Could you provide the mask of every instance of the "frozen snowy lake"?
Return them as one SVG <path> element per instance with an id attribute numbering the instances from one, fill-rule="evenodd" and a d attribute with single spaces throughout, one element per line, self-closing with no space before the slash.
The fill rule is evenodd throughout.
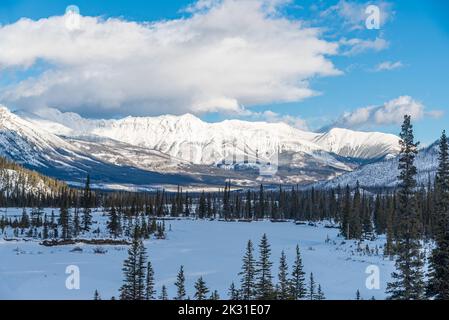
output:
<path id="1" fill-rule="evenodd" d="M 175 291 L 174 282 L 180 265 L 184 265 L 186 276 L 186 286 L 189 295 L 193 296 L 193 283 L 199 276 L 203 276 L 209 288 L 218 290 L 222 298 L 227 298 L 228 288 L 233 281 L 238 285 L 241 262 L 247 241 L 251 239 L 257 247 L 263 232 L 267 234 L 272 248 L 273 274 L 277 278 L 277 265 L 282 249 L 287 253 L 290 267 L 293 261 L 296 244 L 300 245 L 304 266 L 307 273 L 313 272 L 317 282 L 321 284 L 327 299 L 353 299 L 358 288 L 363 298 L 368 299 L 373 296 L 377 299 L 383 299 L 385 295 L 384 291 L 393 269 L 393 263 L 382 257 L 382 248 L 377 255 L 364 255 L 356 251 L 357 243 L 352 241 L 342 244 L 342 239 L 338 237 L 338 230 L 291 223 L 251 222 L 253 223 L 192 220 L 166 221 L 167 229 L 171 226 L 167 240 L 153 240 L 145 242 L 149 257 L 153 264 L 157 286 L 158 296 L 163 283 L 167 286 L 170 298 L 174 296 Z M 79 245 L 84 251 L 80 253 L 69 252 L 76 246 L 44 247 L 33 241 L 27 242 L 23 241 L 17 242 L 6 241 L 1 238 L 0 243 L 0 299 L 91 299 L 96 288 L 105 300 L 117 295 L 122 279 L 122 264 L 127 255 L 127 246 L 104 246 L 107 250 L 107 254 L 95 254 L 93 250 L 95 246 Z M 381 285 L 379 290 L 370 290 L 366 288 L 366 268 L 371 265 L 379 266 Z M 65 285 L 68 276 L 65 272 L 68 265 L 77 265 L 80 270 L 80 290 L 68 290 Z M 364 242 L 363 247 L 367 244 L 372 248 L 383 245 L 384 240 L 380 239 L 373 242 Z M 331 241 L 326 243 L 328 237 Z"/>

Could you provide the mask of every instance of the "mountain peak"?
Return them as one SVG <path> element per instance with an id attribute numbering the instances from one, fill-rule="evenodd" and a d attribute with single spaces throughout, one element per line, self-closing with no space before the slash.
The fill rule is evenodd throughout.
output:
<path id="1" fill-rule="evenodd" d="M 3 115 L 7 115 L 11 114 L 11 111 L 5 106 L 1 104 L 0 105 L 0 114 Z"/>

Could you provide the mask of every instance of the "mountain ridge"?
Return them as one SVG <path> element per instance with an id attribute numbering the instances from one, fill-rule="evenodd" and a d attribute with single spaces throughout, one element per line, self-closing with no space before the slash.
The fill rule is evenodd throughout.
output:
<path id="1" fill-rule="evenodd" d="M 307 184 L 331 179 L 354 170 L 362 164 L 392 157 L 399 151 L 398 137 L 386 134 L 357 132 L 345 129 L 335 129 L 323 134 L 299 130 L 284 123 L 252 122 L 237 120 L 227 120 L 216 123 L 205 122 L 191 114 L 181 116 L 165 115 L 157 117 L 127 117 L 122 119 L 100 120 L 85 119 L 75 113 L 63 113 L 54 109 L 48 109 L 36 114 L 18 111 L 13 114 L 5 106 L 0 111 L 0 153 L 31 168 L 67 181 L 71 179 L 76 182 L 88 173 L 95 170 L 97 182 L 163 185 L 165 180 L 172 185 L 176 184 L 221 185 L 228 179 L 237 186 L 254 186 L 261 183 L 272 184 Z"/>

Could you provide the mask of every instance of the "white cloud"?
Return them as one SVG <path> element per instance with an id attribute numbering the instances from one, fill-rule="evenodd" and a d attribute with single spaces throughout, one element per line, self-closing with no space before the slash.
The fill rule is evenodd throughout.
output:
<path id="1" fill-rule="evenodd" d="M 377 38 L 373 40 L 361 39 L 358 38 L 346 39 L 345 38 L 340 40 L 340 44 L 342 48 L 342 54 L 348 56 L 352 56 L 366 52 L 371 50 L 377 52 L 385 49 L 389 47 L 389 42 L 382 38 Z"/>
<path id="2" fill-rule="evenodd" d="M 386 61 L 379 64 L 375 67 L 374 71 L 378 72 L 383 71 L 388 71 L 398 69 L 403 67 L 404 66 L 402 62 L 400 61 L 395 62 L 387 61 Z"/>
<path id="3" fill-rule="evenodd" d="M 424 105 L 420 102 L 415 100 L 409 96 L 401 96 L 392 100 L 391 100 L 380 106 L 371 106 L 360 108 L 344 114 L 336 121 L 330 127 L 357 128 L 361 128 L 365 127 L 372 128 L 373 126 L 386 125 L 397 125 L 403 122 L 404 115 L 410 115 L 413 121 L 417 121 L 427 116 L 437 118 L 442 116 L 442 111 L 435 110 L 427 111 Z"/>
<path id="4" fill-rule="evenodd" d="M 188 10 L 193 13 L 186 18 L 152 23 L 139 23 L 115 19 L 104 20 L 94 17 L 80 17 L 80 28 L 71 31 L 65 27 L 65 17 L 61 16 L 38 20 L 22 19 L 15 23 L 0 27 L 0 69 L 10 68 L 30 68 L 39 60 L 53 66 L 44 73 L 11 86 L 0 92 L 0 100 L 17 108 L 56 107 L 64 111 L 74 111 L 87 115 L 178 113 L 230 112 L 245 113 L 243 106 L 303 100 L 316 94 L 307 81 L 316 76 L 332 76 L 341 74 L 327 57 L 338 53 L 338 44 L 322 40 L 318 29 L 306 28 L 299 22 L 274 13 L 280 4 L 285 4 L 286 0 L 225 0 L 221 1 L 201 0 Z"/>
<path id="5" fill-rule="evenodd" d="M 303 119 L 298 117 L 287 115 L 282 115 L 277 113 L 270 110 L 268 110 L 261 113 L 255 114 L 253 114 L 253 117 L 261 118 L 268 122 L 273 123 L 285 123 L 300 130 L 309 131 L 310 129 L 306 120 Z"/>

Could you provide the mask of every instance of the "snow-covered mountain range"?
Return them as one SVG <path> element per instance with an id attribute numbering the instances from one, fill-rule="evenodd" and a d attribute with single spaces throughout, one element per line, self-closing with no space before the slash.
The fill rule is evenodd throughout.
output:
<path id="1" fill-rule="evenodd" d="M 389 134 L 360 132 L 343 129 L 334 129 L 324 133 L 316 133 L 299 130 L 284 123 L 251 122 L 234 120 L 229 120 L 217 123 L 207 123 L 192 115 L 188 114 L 180 116 L 140 117 L 129 117 L 117 120 L 93 120 L 85 119 L 74 113 L 62 113 L 55 109 L 46 109 L 35 114 L 22 114 L 25 119 L 57 135 L 72 136 L 98 136 L 161 152 L 169 155 L 195 164 L 208 165 L 220 162 L 223 158 L 234 157 L 242 160 L 246 155 L 250 157 L 257 157 L 257 153 L 262 158 L 277 151 L 303 152 L 309 154 L 316 152 L 323 152 L 332 153 L 338 156 L 369 160 L 382 158 L 397 154 L 399 150 L 398 137 Z"/>
<path id="2" fill-rule="evenodd" d="M 398 183 L 399 170 L 398 169 L 398 158 L 393 158 L 365 165 L 352 172 L 344 174 L 329 181 L 324 181 L 314 184 L 314 187 L 323 188 L 335 188 L 338 186 L 344 187 L 347 185 L 354 187 L 358 181 L 361 187 L 366 189 L 381 188 L 390 188 L 395 187 Z M 418 173 L 416 177 L 418 184 L 427 186 L 428 182 L 434 180 L 438 165 L 439 144 L 436 141 L 434 144 L 419 151 L 415 161 L 415 164 L 418 170 Z"/>
<path id="3" fill-rule="evenodd" d="M 237 185 L 255 185 L 261 182 L 276 183 L 304 184 L 330 179 L 352 171 L 361 165 L 395 157 L 399 151 L 398 136 L 381 133 L 359 132 L 343 129 L 333 129 L 324 133 L 316 133 L 299 130 L 283 123 L 250 122 L 235 120 L 229 120 L 217 123 L 207 123 L 192 115 L 148 117 L 131 117 L 115 120 L 98 120 L 86 119 L 74 113 L 63 113 L 55 109 L 47 109 L 35 113 L 11 112 L 5 107 L 0 107 L 0 154 L 48 175 L 70 181 L 78 181 L 89 172 L 97 182 L 142 185 L 184 184 L 195 185 L 213 184 L 220 185 L 228 178 Z M 266 166 L 275 169 L 276 175 L 264 174 Z"/>

